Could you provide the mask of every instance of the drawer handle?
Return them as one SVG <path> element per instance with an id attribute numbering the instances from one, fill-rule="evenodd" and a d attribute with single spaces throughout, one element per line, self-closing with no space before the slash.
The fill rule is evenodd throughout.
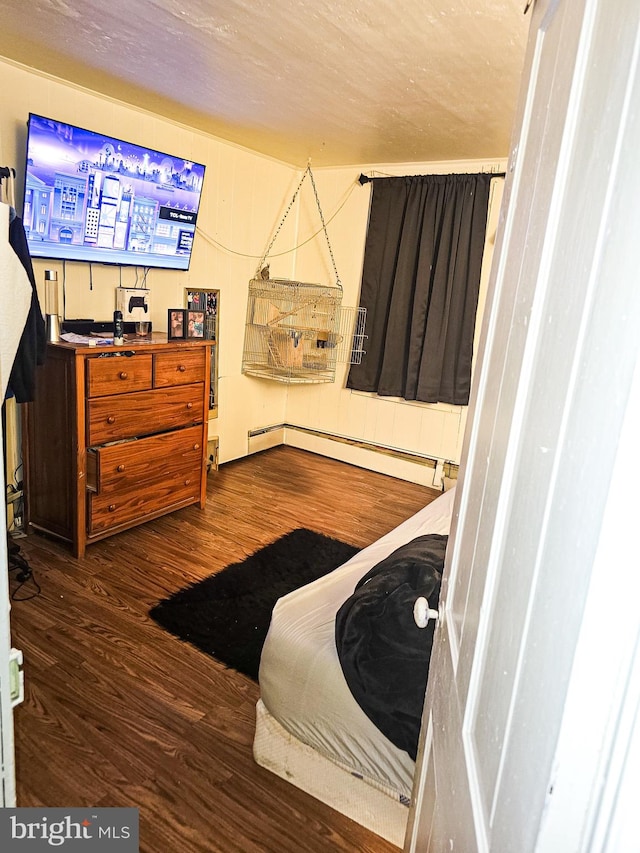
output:
<path id="1" fill-rule="evenodd" d="M 184 481 L 184 485 L 187 486 L 189 485 L 191 481 L 189 480 L 191 479 L 187 479 Z"/>
<path id="2" fill-rule="evenodd" d="M 113 424 L 115 421 L 115 416 L 114 416 L 111 415 L 106 418 L 108 424 Z"/>
<path id="3" fill-rule="evenodd" d="M 194 451 L 195 450 L 198 450 L 200 447 L 201 446 L 197 443 L 196 442 L 193 446 Z"/>
<path id="4" fill-rule="evenodd" d="M 116 509 L 116 505 L 114 504 L 112 504 L 108 506 L 108 511 L 110 512 L 114 512 Z"/>
<path id="5" fill-rule="evenodd" d="M 184 365 L 179 365 L 178 367 L 178 371 L 181 372 L 185 372 L 186 370 L 186 366 Z"/>
<path id="6" fill-rule="evenodd" d="M 123 472 L 125 469 L 125 465 L 123 464 L 119 464 L 116 470 L 119 472 Z"/>
<path id="7" fill-rule="evenodd" d="M 190 402 L 186 404 L 186 408 L 189 410 L 193 408 L 193 404 L 194 403 Z"/>
<path id="8" fill-rule="evenodd" d="M 122 380 L 126 380 L 128 377 L 128 373 L 125 371 L 121 371 L 119 375 L 119 378 Z"/>

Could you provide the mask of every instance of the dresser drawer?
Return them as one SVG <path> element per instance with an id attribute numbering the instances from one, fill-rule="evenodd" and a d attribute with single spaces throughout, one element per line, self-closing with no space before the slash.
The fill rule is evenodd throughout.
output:
<path id="1" fill-rule="evenodd" d="M 200 465 L 203 457 L 203 426 L 199 425 L 166 433 L 89 449 L 87 453 L 87 489 L 101 494 L 118 495 L 132 489 L 137 489 L 155 479 L 173 475 Z"/>
<path id="2" fill-rule="evenodd" d="M 128 488 L 122 488 L 112 493 L 107 491 L 88 495 L 87 531 L 89 535 L 94 535 L 133 521 L 142 522 L 153 515 L 199 501 L 202 464 L 200 458 L 188 467 L 184 461 L 182 469 L 172 466 L 168 469 L 146 479 L 143 485 L 136 484 Z"/>
<path id="3" fill-rule="evenodd" d="M 87 533 L 95 535 L 135 520 L 141 520 L 166 510 L 197 501 L 200 495 L 203 455 L 202 441 L 203 427 L 200 426 L 103 447 L 88 450 L 87 486 L 96 490 L 88 495 Z"/>
<path id="4" fill-rule="evenodd" d="M 205 382 L 205 360 L 206 356 L 204 348 L 189 350 L 176 350 L 164 353 L 156 353 L 154 365 L 154 388 L 188 384 L 196 382 Z"/>
<path id="5" fill-rule="evenodd" d="M 87 358 L 86 363 L 86 393 L 89 398 L 152 389 L 152 354 L 137 354 L 133 356 L 113 356 L 106 358 Z"/>
<path id="6" fill-rule="evenodd" d="M 87 401 L 87 445 L 91 446 L 113 441 L 141 436 L 191 425 L 202 422 L 204 415 L 203 384 L 193 384 L 93 399 Z"/>

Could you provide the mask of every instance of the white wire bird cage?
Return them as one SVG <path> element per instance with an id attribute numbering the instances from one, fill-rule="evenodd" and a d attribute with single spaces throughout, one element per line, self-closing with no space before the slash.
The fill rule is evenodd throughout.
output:
<path id="1" fill-rule="evenodd" d="M 256 278 L 250 281 L 244 349 L 243 370 L 245 374 L 291 383 L 334 382 L 337 362 L 345 360 L 342 356 L 347 348 L 350 356 L 354 348 L 353 334 L 343 327 L 350 324 L 349 308 L 344 316 L 341 307 L 342 289 L 293 281 Z"/>
<path id="2" fill-rule="evenodd" d="M 244 374 L 289 383 L 318 383 L 335 381 L 336 363 L 360 363 L 364 349 L 364 327 L 366 312 L 365 308 L 343 308 L 341 304 L 343 293 L 311 170 L 308 166 L 276 232 L 258 268 L 259 272 L 249 283 L 249 287 L 242 370 Z M 282 279 L 269 279 L 268 267 L 263 265 L 307 174 L 311 179 L 323 228 L 336 275 L 336 287 L 326 286 Z"/>

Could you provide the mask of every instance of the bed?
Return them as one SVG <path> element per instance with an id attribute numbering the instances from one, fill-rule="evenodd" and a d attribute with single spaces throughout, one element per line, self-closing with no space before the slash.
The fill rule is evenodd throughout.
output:
<path id="1" fill-rule="evenodd" d="M 357 583 L 372 568 L 406 542 L 424 534 L 449 534 L 455 488 L 451 489 L 403 523 L 326 576 L 280 599 L 276 604 L 262 654 L 259 674 L 260 698 L 257 704 L 254 755 L 256 762 L 402 848 L 409 810 L 415 764 L 407 752 L 396 747 L 371 721 L 353 697 L 344 676 L 336 648 L 335 633 L 336 613 L 353 593 Z"/>

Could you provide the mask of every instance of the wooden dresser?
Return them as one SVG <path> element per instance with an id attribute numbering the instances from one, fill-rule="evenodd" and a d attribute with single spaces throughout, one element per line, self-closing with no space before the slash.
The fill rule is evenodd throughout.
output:
<path id="1" fill-rule="evenodd" d="M 152 342 L 125 342 L 124 346 L 87 347 L 63 343 L 49 344 L 45 364 L 37 370 L 36 400 L 24 408 L 26 507 L 27 522 L 33 527 L 70 541 L 76 556 L 83 557 L 87 544 L 196 502 L 203 508 L 206 500 L 207 443 L 211 342 L 198 340 L 167 341 L 165 336 L 154 335 Z"/>

